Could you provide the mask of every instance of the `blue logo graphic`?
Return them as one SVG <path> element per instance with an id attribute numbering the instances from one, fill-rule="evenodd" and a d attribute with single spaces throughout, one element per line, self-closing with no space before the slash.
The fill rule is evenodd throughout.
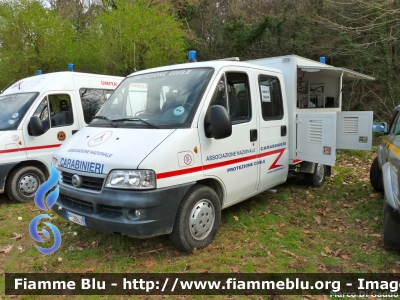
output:
<path id="1" fill-rule="evenodd" d="M 46 222 L 44 222 L 51 230 L 54 236 L 54 243 L 52 247 L 50 248 L 44 248 L 37 245 L 34 246 L 43 254 L 50 254 L 54 252 L 60 247 L 61 243 L 61 235 L 57 227 L 54 225 L 50 223 Z M 29 225 L 29 232 L 33 239 L 37 241 L 38 242 L 44 242 L 44 241 L 39 235 L 37 230 L 37 226 L 39 221 L 44 218 L 51 218 L 49 215 L 45 214 L 41 214 L 33 219 Z M 50 234 L 49 233 L 46 229 L 42 229 L 42 232 L 46 238 L 50 238 Z"/>
<path id="2" fill-rule="evenodd" d="M 45 211 L 48 211 L 53 206 L 57 199 L 59 195 L 59 188 L 58 186 L 48 195 L 46 200 L 48 208 L 46 207 L 44 202 L 45 194 L 53 188 L 58 182 L 60 178 L 60 176 L 58 172 L 54 167 L 50 165 L 49 167 L 50 169 L 50 175 L 49 179 L 40 186 L 37 191 L 34 199 L 36 206 Z"/>
<path id="3" fill-rule="evenodd" d="M 37 207 L 45 211 L 49 211 L 56 201 L 59 195 L 59 188 L 57 184 L 60 176 L 56 169 L 50 165 L 49 167 L 50 171 L 50 175 L 49 179 L 40 186 L 36 192 L 34 200 Z M 51 230 L 54 236 L 54 245 L 50 248 L 43 248 L 39 246 L 35 245 L 36 248 L 43 254 L 50 254 L 56 251 L 60 247 L 61 243 L 61 234 L 56 226 L 48 222 L 44 222 Z M 29 232 L 33 239 L 39 242 L 45 242 L 39 235 L 37 228 L 38 223 L 41 219 L 45 218 L 52 219 L 48 214 L 41 214 L 32 220 L 29 225 Z M 46 229 L 42 229 L 42 233 L 46 238 L 50 238 L 50 234 Z M 45 202 L 45 196 L 47 192 L 51 190 L 55 185 L 56 187 L 53 191 L 48 194 L 46 200 L 46 205 Z"/>

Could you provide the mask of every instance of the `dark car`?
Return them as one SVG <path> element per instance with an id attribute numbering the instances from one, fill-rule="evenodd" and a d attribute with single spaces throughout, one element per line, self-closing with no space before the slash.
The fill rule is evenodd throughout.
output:
<path id="1" fill-rule="evenodd" d="M 370 181 L 373 188 L 377 191 L 383 191 L 385 199 L 383 213 L 383 243 L 385 247 L 400 251 L 400 206 L 399 183 L 400 157 L 400 104 L 393 112 L 389 126 L 383 122 L 378 122 L 373 124 L 373 132 L 379 132 L 384 134 L 382 141 L 377 150 L 377 156 L 372 163 L 370 171 Z"/>

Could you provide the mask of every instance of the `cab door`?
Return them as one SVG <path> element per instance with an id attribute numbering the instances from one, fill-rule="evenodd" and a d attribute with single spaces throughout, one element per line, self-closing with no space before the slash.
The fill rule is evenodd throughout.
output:
<path id="1" fill-rule="evenodd" d="M 260 147 L 259 158 L 257 162 L 259 175 L 259 183 L 257 189 L 259 191 L 275 186 L 286 181 L 288 172 L 289 151 L 288 146 L 288 115 L 286 101 L 283 101 L 286 97 L 283 85 L 283 78 L 276 74 L 260 70 L 254 70 L 254 78 L 253 82 L 257 84 L 256 90 L 257 108 L 259 116 L 259 135 Z"/>
<path id="2" fill-rule="evenodd" d="M 217 80 L 212 84 L 210 98 L 205 102 L 209 105 L 203 108 L 205 116 L 204 119 L 200 118 L 199 127 L 201 146 L 203 169 L 205 177 L 214 178 L 221 182 L 225 189 L 226 193 L 225 201 L 223 206 L 227 206 L 244 199 L 249 195 L 255 192 L 258 181 L 257 162 L 259 142 L 258 135 L 258 121 L 256 113 L 254 111 L 254 103 L 249 85 L 251 72 L 251 68 L 227 67 L 221 70 L 217 76 Z M 210 135 L 210 108 L 214 105 L 221 105 L 226 108 L 230 116 L 232 127 L 232 135 L 223 139 L 217 140 Z"/>
<path id="3" fill-rule="evenodd" d="M 54 151 L 68 138 L 72 136 L 72 134 L 79 130 L 78 118 L 76 113 L 77 109 L 74 101 L 73 100 L 73 92 L 59 92 L 55 93 L 50 93 L 43 96 L 33 115 L 39 117 L 43 123 L 44 133 L 39 136 L 33 136 L 33 135 L 29 127 L 29 118 L 23 128 L 23 132 L 27 156 L 28 159 L 38 159 L 50 163 Z"/>

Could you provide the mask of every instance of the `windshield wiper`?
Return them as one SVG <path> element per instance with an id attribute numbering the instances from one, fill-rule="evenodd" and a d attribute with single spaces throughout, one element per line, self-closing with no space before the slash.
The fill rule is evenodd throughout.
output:
<path id="1" fill-rule="evenodd" d="M 113 127 L 117 127 L 117 125 L 113 123 L 113 121 L 108 118 L 104 116 L 95 116 L 91 119 L 93 120 L 94 119 L 100 119 L 107 120 Z"/>
<path id="2" fill-rule="evenodd" d="M 153 124 L 142 119 L 136 117 L 134 118 L 126 118 L 116 119 L 112 120 L 115 122 L 122 121 L 139 121 L 145 124 L 154 128 L 159 129 L 159 126 Z"/>

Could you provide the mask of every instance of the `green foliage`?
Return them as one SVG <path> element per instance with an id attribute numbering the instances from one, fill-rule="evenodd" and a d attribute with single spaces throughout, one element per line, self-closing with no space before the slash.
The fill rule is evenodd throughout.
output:
<path id="1" fill-rule="evenodd" d="M 197 50 L 199 60 L 206 60 L 237 56 L 242 60 L 291 54 L 295 54 L 316 60 L 321 56 L 325 56 L 329 65 L 340 66 L 377 77 L 375 82 L 358 81 L 346 83 L 342 94 L 343 110 L 374 110 L 376 119 L 388 121 L 392 110 L 398 103 L 400 91 L 400 51 L 398 42 L 400 27 L 400 2 L 380 0 L 375 1 L 359 0 L 340 1 L 308 0 L 293 1 L 289 0 L 256 1 L 182 0 L 113 0 L 93 1 L 69 0 L 46 1 L 50 6 L 43 6 L 41 0 L 0 1 L 0 91 L 10 82 L 34 74 L 37 69 L 49 72 L 64 70 L 69 62 L 74 62 L 77 71 L 123 75 L 146 68 L 185 62 L 188 48 Z"/>
<path id="2" fill-rule="evenodd" d="M 49 72 L 67 68 L 67 65 L 73 57 L 74 48 L 70 45 L 74 34 L 71 24 L 68 21 L 61 18 L 52 11 L 44 8 L 38 1 L 32 1 L 23 0 L 15 2 L 0 2 L 0 39 L 1 43 L 0 52 L 0 89 L 3 89 L 6 84 L 13 80 L 15 81 L 26 76 L 34 75 L 37 69 L 41 69 L 45 72 Z"/>
<path id="3" fill-rule="evenodd" d="M 18 0 L 20 1 L 0 2 L 0 91 L 7 85 L 22 78 L 35 75 L 36 70 L 40 69 L 45 73 L 66 70 L 68 63 L 74 62 L 76 71 L 117 75 L 126 75 L 132 73 L 136 66 L 137 70 L 158 66 L 184 62 L 186 58 L 186 51 L 185 34 L 180 24 L 170 12 L 170 7 L 163 4 L 149 5 L 144 1 L 109 1 L 103 6 L 96 4 L 86 7 L 79 1 L 56 1 L 49 7 L 44 7 L 40 1 Z"/>
<path id="4" fill-rule="evenodd" d="M 100 13 L 95 24 L 88 33 L 88 45 L 92 53 L 97 59 L 102 66 L 103 70 L 113 74 L 127 75 L 133 72 L 135 68 L 139 70 L 152 67 L 184 62 L 186 55 L 186 45 L 184 41 L 184 32 L 174 18 L 174 17 L 168 14 L 169 7 L 165 5 L 149 6 L 143 1 L 130 2 L 122 1 L 114 1 L 117 8 L 113 10 L 106 10 Z"/>

